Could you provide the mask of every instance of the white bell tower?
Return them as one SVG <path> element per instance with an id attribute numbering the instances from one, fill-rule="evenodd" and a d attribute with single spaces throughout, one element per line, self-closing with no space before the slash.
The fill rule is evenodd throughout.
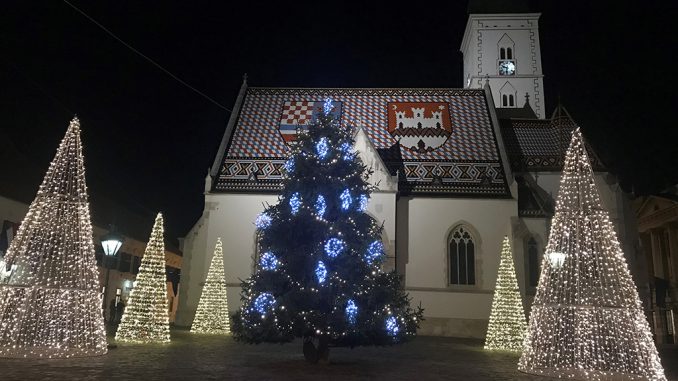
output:
<path id="1" fill-rule="evenodd" d="M 461 46 L 463 56 L 464 88 L 481 88 L 488 79 L 496 107 L 514 108 L 523 106 L 525 102 L 525 94 L 529 95 L 530 105 L 540 119 L 545 117 L 545 106 L 541 57 L 538 26 L 540 13 L 470 13 Z"/>

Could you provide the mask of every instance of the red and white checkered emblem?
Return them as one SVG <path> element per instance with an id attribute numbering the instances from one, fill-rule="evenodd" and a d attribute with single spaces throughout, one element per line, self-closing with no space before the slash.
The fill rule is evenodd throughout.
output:
<path id="1" fill-rule="evenodd" d="M 282 125 L 306 125 L 311 121 L 313 112 L 314 102 L 296 101 L 294 102 L 288 101 L 284 104 L 281 122 Z"/>

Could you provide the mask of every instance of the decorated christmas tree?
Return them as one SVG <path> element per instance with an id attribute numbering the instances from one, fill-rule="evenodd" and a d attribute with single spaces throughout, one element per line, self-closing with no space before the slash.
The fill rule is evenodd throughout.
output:
<path id="1" fill-rule="evenodd" d="M 504 236 L 497 279 L 485 344 L 485 350 L 500 350 L 521 351 L 527 325 L 521 296 L 517 281 L 512 253 L 508 237 Z"/>
<path id="2" fill-rule="evenodd" d="M 40 187 L 4 259 L 3 280 L 0 286 L 0 357 L 43 357 L 47 358 L 102 355 L 107 352 L 101 296 L 94 250 L 80 134 L 79 119 L 73 118 Z"/>
<path id="3" fill-rule="evenodd" d="M 115 337 L 118 341 L 137 343 L 165 343 L 170 342 L 166 275 L 163 224 L 162 214 L 158 213 L 133 287 L 125 310 Z"/>
<path id="4" fill-rule="evenodd" d="M 645 380 L 666 380 L 638 294 L 608 214 L 601 206 L 592 169 L 580 131 L 576 129 L 566 156 L 556 207 L 536 295 L 531 312 L 528 331 L 518 369 L 524 372 L 563 378 Z"/>
<path id="5" fill-rule="evenodd" d="M 221 239 L 218 238 L 211 263 L 203 289 L 194 320 L 191 327 L 191 332 L 195 333 L 216 334 L 225 334 L 230 333 L 226 282 L 225 284 L 224 265 Z"/>
<path id="6" fill-rule="evenodd" d="M 372 188 L 366 181 L 369 172 L 353 150 L 353 136 L 350 128 L 339 124 L 332 111 L 336 104 L 329 99 L 307 131 L 302 131 L 285 168 L 287 174 L 277 205 L 267 207 L 255 223 L 260 232 L 258 268 L 253 276 L 243 284 L 242 308 L 234 317 L 233 331 L 235 339 L 252 343 L 265 342 L 286 342 L 298 337 L 304 339 L 304 353 L 308 361 L 314 362 L 328 356 L 328 346 L 384 345 L 398 343 L 415 335 L 423 310 L 410 308 L 408 295 L 402 289 L 400 277 L 394 272 L 384 272 L 379 268 L 385 257 L 381 234 L 383 227 L 365 212 Z"/>

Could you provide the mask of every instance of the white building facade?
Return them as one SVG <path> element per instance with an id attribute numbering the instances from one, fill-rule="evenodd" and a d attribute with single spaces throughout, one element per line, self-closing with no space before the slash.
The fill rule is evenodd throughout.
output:
<path id="1" fill-rule="evenodd" d="M 400 272 L 414 304 L 423 306 L 426 320 L 422 322 L 420 334 L 481 338 L 485 335 L 498 268 L 503 236 L 510 236 L 517 272 L 527 314 L 538 276 L 541 255 L 548 239 L 549 224 L 569 137 L 576 124 L 560 105 L 550 119 L 544 119 L 543 81 L 538 36 L 538 14 L 471 15 L 463 41 L 465 89 L 361 89 L 255 88 L 243 83 L 213 165 L 206 179 L 204 212 L 183 241 L 182 290 L 175 324 L 188 327 L 192 322 L 217 238 L 222 237 L 231 313 L 239 308 L 240 281 L 251 276 L 257 256 L 257 239 L 254 221 L 265 205 L 276 203 L 282 175 L 281 170 L 289 152 L 290 130 L 305 127 L 322 108 L 322 100 L 331 96 L 341 124 L 355 127 L 356 149 L 364 163 L 375 171 L 369 181 L 378 187 L 368 205 L 368 212 L 384 225 L 383 242 L 389 257 L 384 267 Z M 628 222 L 625 195 L 596 158 L 602 200 L 616 222 L 622 243 L 631 242 L 625 249 L 633 248 L 635 227 Z M 510 66 L 500 64 L 512 60 L 515 71 L 510 73 Z M 525 93 L 532 102 L 525 104 Z"/>

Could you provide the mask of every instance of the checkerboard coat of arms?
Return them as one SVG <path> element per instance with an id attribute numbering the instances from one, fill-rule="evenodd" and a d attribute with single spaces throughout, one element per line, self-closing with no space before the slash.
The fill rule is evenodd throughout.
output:
<path id="1" fill-rule="evenodd" d="M 413 152 L 422 153 L 430 152 L 442 146 L 447 140 L 452 132 L 452 123 L 448 104 L 443 102 L 389 102 L 388 107 L 388 131 L 394 139 L 398 140 L 401 146 Z"/>
<path id="2" fill-rule="evenodd" d="M 297 134 L 299 130 L 307 130 L 309 124 L 314 123 L 323 112 L 324 101 L 284 101 L 279 127 L 279 131 L 286 144 L 294 143 L 297 139 Z M 342 103 L 338 101 L 332 101 L 332 109 L 330 113 L 334 118 L 340 120 Z"/>

